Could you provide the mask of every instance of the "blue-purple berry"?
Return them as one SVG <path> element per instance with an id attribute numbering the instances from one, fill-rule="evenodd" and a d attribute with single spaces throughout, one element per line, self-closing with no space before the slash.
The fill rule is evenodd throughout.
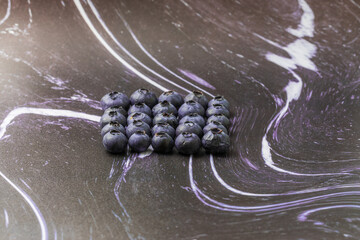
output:
<path id="1" fill-rule="evenodd" d="M 175 138 L 176 134 L 175 130 L 171 125 L 166 122 L 161 122 L 153 126 L 152 130 L 152 134 L 153 136 L 157 133 L 161 132 L 165 132 L 166 133 L 173 138 Z"/>
<path id="2" fill-rule="evenodd" d="M 213 128 L 205 134 L 202 139 L 202 145 L 207 152 L 214 153 L 225 153 L 229 150 L 230 144 L 230 139 L 228 135 L 224 133 L 221 129 L 217 128 Z"/>
<path id="3" fill-rule="evenodd" d="M 104 110 L 110 107 L 116 106 L 120 106 L 126 109 L 129 107 L 130 103 L 130 101 L 126 94 L 114 91 L 115 92 L 111 92 L 103 96 L 100 102 L 102 109 Z"/>
<path id="4" fill-rule="evenodd" d="M 128 141 L 125 135 L 119 131 L 117 130 L 111 130 L 111 131 L 105 134 L 103 138 L 103 145 L 108 152 L 115 153 L 121 153 L 126 151 L 127 143 Z"/>
<path id="5" fill-rule="evenodd" d="M 191 100 L 186 102 L 179 108 L 178 113 L 179 118 L 183 118 L 183 117 L 192 113 L 196 113 L 202 116 L 206 115 L 205 114 L 205 111 L 203 106 L 199 103 L 195 101 Z"/>
<path id="6" fill-rule="evenodd" d="M 153 119 L 153 125 L 157 125 L 156 124 L 165 122 L 169 124 L 174 128 L 176 128 L 178 124 L 178 121 L 176 116 L 170 113 L 159 113 L 161 114 L 157 114 Z"/>
<path id="7" fill-rule="evenodd" d="M 126 126 L 126 117 L 123 115 L 118 111 L 107 111 L 109 112 L 104 112 L 104 113 L 101 118 L 100 121 L 101 128 L 105 127 L 104 126 L 112 121 L 116 121 L 120 123 L 121 125 Z"/>
<path id="8" fill-rule="evenodd" d="M 116 121 L 112 121 L 110 122 L 104 126 L 101 130 L 101 136 L 103 137 L 104 135 L 112 130 L 116 130 L 122 132 L 120 133 L 126 134 L 126 132 L 125 127 L 118 122 Z"/>
<path id="9" fill-rule="evenodd" d="M 177 136 L 176 140 L 175 141 L 175 146 L 179 153 L 184 154 L 193 154 L 199 151 L 199 150 L 201 146 L 201 141 L 199 137 L 196 134 L 192 133 L 184 132 Z"/>
<path id="10" fill-rule="evenodd" d="M 155 94 L 147 89 L 139 89 L 132 93 L 132 94 L 130 97 L 131 104 L 133 105 L 137 103 L 144 103 L 151 108 L 155 106 L 158 102 L 158 100 Z"/>
<path id="11" fill-rule="evenodd" d="M 182 124 L 179 124 L 176 130 L 176 136 L 177 136 L 184 132 L 194 133 L 195 134 L 201 138 L 203 135 L 203 131 L 201 127 L 197 124 L 193 122 L 189 121 L 187 121 Z"/>
<path id="12" fill-rule="evenodd" d="M 129 115 L 136 112 L 141 112 L 146 114 L 151 117 L 152 116 L 152 112 L 149 106 L 148 106 L 144 103 L 136 103 L 133 105 L 131 105 L 128 111 L 128 115 Z"/>
<path id="13" fill-rule="evenodd" d="M 156 116 L 157 114 L 164 113 L 171 113 L 176 116 L 177 115 L 177 111 L 176 107 L 169 102 L 165 100 L 166 101 L 162 101 L 155 105 L 152 109 L 153 116 Z"/>
<path id="14" fill-rule="evenodd" d="M 204 117 L 203 117 L 196 113 L 192 113 L 190 114 L 189 114 L 180 119 L 179 124 L 183 124 L 183 123 L 188 121 L 193 122 L 197 124 L 202 128 L 206 125 L 206 123 Z"/>
<path id="15" fill-rule="evenodd" d="M 149 125 L 144 122 L 140 120 L 135 120 L 134 122 L 127 126 L 126 130 L 126 134 L 129 139 L 136 131 L 145 131 L 145 132 L 150 138 L 151 134 L 151 130 Z"/>
<path id="16" fill-rule="evenodd" d="M 164 132 L 157 132 L 153 137 L 152 139 L 152 143 L 151 144 L 155 152 L 163 153 L 167 153 L 171 152 L 175 144 L 173 138 L 168 134 Z"/>
<path id="17" fill-rule="evenodd" d="M 191 101 L 191 100 L 197 102 L 202 105 L 203 108 L 206 109 L 208 105 L 208 100 L 202 91 L 194 90 L 186 96 L 185 95 L 184 102 Z"/>
<path id="18" fill-rule="evenodd" d="M 228 132 L 225 126 L 223 126 L 220 122 L 216 121 L 212 120 L 214 121 L 212 121 L 206 125 L 203 129 L 203 133 L 205 134 L 212 129 L 215 128 L 221 129 L 225 134 L 228 134 Z"/>
<path id="19" fill-rule="evenodd" d="M 150 126 L 152 125 L 152 118 L 146 114 L 141 112 L 137 112 L 130 114 L 127 119 L 127 124 L 129 125 L 135 121 L 136 120 L 140 120 L 146 123 Z"/>
<path id="20" fill-rule="evenodd" d="M 150 145 L 151 141 L 150 137 L 149 137 L 145 131 L 139 130 L 135 132 L 134 132 L 129 139 L 128 144 L 129 142 L 129 146 L 133 152 L 143 152 L 147 150 Z"/>
<path id="21" fill-rule="evenodd" d="M 228 118 L 230 117 L 230 113 L 229 111 L 224 105 L 220 104 L 215 104 L 213 105 L 206 110 L 206 115 L 207 117 L 211 117 L 213 115 L 218 114 L 222 114 L 226 116 Z"/>
<path id="22" fill-rule="evenodd" d="M 171 103 L 173 105 L 178 109 L 184 102 L 183 98 L 179 93 L 172 91 L 165 91 L 167 92 L 163 92 L 159 97 L 159 102 L 163 101 L 167 101 Z"/>

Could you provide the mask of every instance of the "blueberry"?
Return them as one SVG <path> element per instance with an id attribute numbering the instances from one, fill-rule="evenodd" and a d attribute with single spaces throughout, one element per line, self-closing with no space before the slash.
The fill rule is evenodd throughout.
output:
<path id="1" fill-rule="evenodd" d="M 204 109 L 206 109 L 208 104 L 208 101 L 206 97 L 201 91 L 196 90 L 194 91 L 193 91 L 186 96 L 185 95 L 184 101 L 186 102 L 192 100 L 201 104 L 202 105 Z"/>
<path id="2" fill-rule="evenodd" d="M 112 121 L 110 122 L 101 129 L 101 136 L 103 137 L 104 135 L 112 130 L 116 130 L 122 132 L 120 133 L 126 134 L 126 132 L 125 127 L 118 122 L 116 121 Z"/>
<path id="3" fill-rule="evenodd" d="M 144 103 L 151 108 L 155 106 L 156 105 L 158 101 L 156 95 L 152 92 L 151 92 L 147 89 L 139 89 L 135 91 L 130 97 L 131 104 L 133 105 L 137 103 Z"/>
<path id="4" fill-rule="evenodd" d="M 161 122 L 157 124 L 152 128 L 152 135 L 154 136 L 156 133 L 163 132 L 167 133 L 170 137 L 175 138 L 175 130 L 171 125 L 166 122 Z"/>
<path id="5" fill-rule="evenodd" d="M 191 133 L 186 132 L 182 133 L 178 136 L 177 137 L 175 141 L 175 146 L 180 154 L 192 154 L 198 152 L 201 146 L 201 141 L 199 137 L 196 134 L 192 133 Z"/>
<path id="6" fill-rule="evenodd" d="M 152 116 L 152 112 L 149 106 L 148 106 L 144 103 L 137 103 L 131 106 L 130 107 L 128 111 L 128 113 L 129 115 L 136 112 L 141 112 L 146 114 L 151 117 Z"/>
<path id="7" fill-rule="evenodd" d="M 122 114 L 122 115 L 127 116 L 127 112 L 123 107 L 119 106 L 112 106 L 114 107 L 110 107 L 105 110 L 104 113 L 107 113 L 111 111 L 116 111 Z"/>
<path id="8" fill-rule="evenodd" d="M 136 112 L 131 114 L 130 114 L 127 119 L 127 124 L 129 125 L 135 121 L 136 120 L 140 120 L 146 123 L 150 126 L 152 125 L 152 121 L 151 117 L 144 113 L 140 112 Z"/>
<path id="9" fill-rule="evenodd" d="M 219 96 L 215 96 L 212 100 L 209 101 L 208 106 L 209 107 L 210 107 L 215 104 L 220 104 L 224 105 L 228 110 L 230 106 L 230 104 L 223 96 L 217 95 Z"/>
<path id="10" fill-rule="evenodd" d="M 161 114 L 157 114 L 153 119 L 153 125 L 155 125 L 159 123 L 163 123 L 165 122 L 169 124 L 174 128 L 176 128 L 178 124 L 178 122 L 177 117 L 170 113 L 159 113 Z"/>
<path id="11" fill-rule="evenodd" d="M 115 92 L 111 92 L 102 97 L 101 101 L 100 102 L 102 109 L 104 110 L 110 107 L 116 106 L 120 106 L 126 109 L 128 108 L 130 104 L 130 100 L 129 99 L 125 94 L 119 92 L 113 91 Z"/>
<path id="12" fill-rule="evenodd" d="M 129 139 L 129 145 L 133 152 L 143 152 L 147 150 L 150 145 L 151 141 L 150 137 L 148 136 L 146 132 L 141 130 L 138 130 L 134 132 Z"/>
<path id="13" fill-rule="evenodd" d="M 159 96 L 159 102 L 163 101 L 167 101 L 174 105 L 177 109 L 184 103 L 184 101 L 182 97 L 179 93 L 172 91 L 168 91 L 163 93 Z"/>
<path id="14" fill-rule="evenodd" d="M 126 124 L 126 117 L 123 115 L 118 111 L 105 111 L 100 120 L 101 128 L 102 128 L 107 124 L 112 121 L 116 121 L 120 123 L 121 125 L 125 126 Z"/>
<path id="15" fill-rule="evenodd" d="M 215 114 L 213 115 L 207 119 L 207 124 L 211 123 L 211 121 L 215 121 L 219 122 L 228 129 L 229 129 L 230 125 L 230 121 L 225 115 L 221 114 Z"/>
<path id="16" fill-rule="evenodd" d="M 211 153 L 224 153 L 228 151 L 230 146 L 230 139 L 228 135 L 224 133 L 221 129 L 217 128 L 213 128 L 205 134 L 202 139 L 202 144 L 205 150 Z"/>
<path id="17" fill-rule="evenodd" d="M 206 115 L 205 114 L 205 111 L 203 107 L 199 103 L 192 100 L 186 102 L 179 108 L 178 113 L 179 117 L 182 118 L 186 115 L 193 113 L 196 113 L 202 116 Z"/>
<path id="18" fill-rule="evenodd" d="M 154 116 L 160 113 L 171 113 L 175 115 L 175 116 L 177 115 L 177 111 L 176 107 L 169 102 L 165 100 L 160 102 L 152 108 L 152 112 Z"/>
<path id="19" fill-rule="evenodd" d="M 220 104 L 215 104 L 213 105 L 206 110 L 206 116 L 209 117 L 215 114 L 222 114 L 226 116 L 228 118 L 230 117 L 230 113 L 229 111 L 224 105 Z"/>
<path id="20" fill-rule="evenodd" d="M 225 126 L 223 126 L 220 122 L 212 120 L 211 122 L 206 125 L 203 129 L 203 133 L 205 134 L 209 131 L 214 128 L 218 128 L 224 132 L 226 134 L 228 134 L 228 132 Z"/>
<path id="21" fill-rule="evenodd" d="M 179 125 L 176 130 L 176 136 L 180 135 L 181 133 L 186 132 L 193 133 L 200 137 L 202 137 L 203 133 L 202 128 L 197 124 L 193 122 L 187 121 L 182 124 Z"/>
<path id="22" fill-rule="evenodd" d="M 164 132 L 159 132 L 155 134 L 152 139 L 152 146 L 155 152 L 166 153 L 167 153 L 171 152 L 174 146 L 174 141 L 172 137 L 166 133 Z"/>
<path id="23" fill-rule="evenodd" d="M 105 134 L 103 138 L 103 144 L 106 150 L 112 153 L 119 153 L 124 152 L 126 151 L 127 143 L 128 142 L 126 136 L 122 133 L 119 131 L 115 130 L 111 130 L 111 131 Z"/>
<path id="24" fill-rule="evenodd" d="M 151 136 L 151 130 L 149 126 L 149 125 L 144 122 L 140 120 L 135 120 L 134 122 L 127 126 L 126 130 L 126 134 L 129 139 L 136 131 L 145 131 L 145 133 L 149 136 Z"/>
<path id="25" fill-rule="evenodd" d="M 196 113 L 193 113 L 189 114 L 183 117 L 179 122 L 179 124 L 183 124 L 184 122 L 188 121 L 196 123 L 202 128 L 205 126 L 205 119 L 203 117 Z"/>

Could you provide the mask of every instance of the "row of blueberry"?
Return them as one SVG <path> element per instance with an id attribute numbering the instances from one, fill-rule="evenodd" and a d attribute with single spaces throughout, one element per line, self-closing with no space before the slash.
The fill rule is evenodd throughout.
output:
<path id="1" fill-rule="evenodd" d="M 204 94 L 198 91 L 194 91 L 188 95 L 183 99 L 181 95 L 173 91 L 168 91 L 161 94 L 158 100 L 155 94 L 146 89 L 139 89 L 132 94 L 129 99 L 125 94 L 117 92 L 112 92 L 104 96 L 101 100 L 101 105 L 104 111 L 101 121 L 101 133 L 103 137 L 103 144 L 106 150 L 110 152 L 117 153 L 124 152 L 128 143 L 131 149 L 136 152 L 141 152 L 146 150 L 151 143 L 154 151 L 163 153 L 170 152 L 175 145 L 179 152 L 185 154 L 191 154 L 197 152 L 201 146 L 201 142 L 200 138 L 203 136 L 202 146 L 208 151 L 216 153 L 225 152 L 228 150 L 230 143 L 227 130 L 230 124 L 229 117 L 229 102 L 221 96 L 217 96 L 209 102 Z M 208 117 L 206 127 L 205 124 L 204 114 Z M 177 115 L 181 121 L 178 127 L 178 120 Z M 149 128 L 153 125 L 152 129 Z"/>

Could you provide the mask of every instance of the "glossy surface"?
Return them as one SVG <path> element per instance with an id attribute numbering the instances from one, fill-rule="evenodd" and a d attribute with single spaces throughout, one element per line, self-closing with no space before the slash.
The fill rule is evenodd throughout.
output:
<path id="1" fill-rule="evenodd" d="M 0 8 L 0 239 L 9 239 L 257 239 L 360 239 L 359 169 L 360 143 L 360 70 L 360 1 L 354 0 L 324 1 L 320 0 L 168 1 L 31 1 L 1 0 Z M 102 113 L 99 100 L 107 93 L 115 90 L 129 95 L 138 88 L 147 88 L 158 95 L 167 90 L 173 90 L 185 96 L 192 90 L 203 91 L 208 98 L 220 94 L 230 102 L 232 124 L 229 130 L 231 138 L 230 152 L 227 156 L 213 157 L 202 152 L 191 158 L 174 153 L 167 155 L 153 153 L 110 155 L 103 148 L 98 124 Z"/>

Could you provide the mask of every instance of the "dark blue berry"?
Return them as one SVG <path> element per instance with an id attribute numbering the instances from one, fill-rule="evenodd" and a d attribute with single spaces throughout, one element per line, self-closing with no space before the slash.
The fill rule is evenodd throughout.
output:
<path id="1" fill-rule="evenodd" d="M 163 153 L 167 153 L 171 152 L 174 146 L 174 141 L 172 137 L 166 133 L 164 132 L 159 132 L 155 134 L 152 139 L 152 146 L 155 152 Z"/>
<path id="2" fill-rule="evenodd" d="M 152 131 L 152 133 L 153 137 L 156 133 L 163 132 L 164 132 L 171 136 L 173 138 L 175 138 L 175 130 L 171 125 L 166 122 L 162 122 L 153 126 Z"/>
<path id="3" fill-rule="evenodd" d="M 196 113 L 202 116 L 206 115 L 205 114 L 205 111 L 201 104 L 192 100 L 186 102 L 179 108 L 178 113 L 178 115 L 181 119 L 182 118 L 187 115 L 192 113 Z"/>
<path id="4" fill-rule="evenodd" d="M 110 107 L 116 106 L 120 106 L 124 108 L 124 109 L 128 109 L 129 105 L 130 105 L 130 101 L 128 97 L 125 94 L 118 92 L 115 91 L 107 94 L 104 96 L 102 98 L 100 102 L 102 109 L 104 110 Z"/>
<path id="5" fill-rule="evenodd" d="M 169 124 L 174 128 L 176 128 L 178 124 L 178 120 L 177 120 L 176 116 L 170 113 L 159 113 L 161 114 L 157 114 L 153 119 L 153 125 L 155 125 L 159 123 L 163 123 L 165 122 Z"/>
<path id="6" fill-rule="evenodd" d="M 153 107 L 152 112 L 154 116 L 155 116 L 160 113 L 171 113 L 175 115 L 177 115 L 177 111 L 176 107 L 169 102 L 165 100 L 160 102 L 156 105 Z"/>
<path id="7" fill-rule="evenodd" d="M 145 133 L 149 136 L 151 136 L 151 130 L 149 126 L 149 125 L 144 122 L 140 120 L 135 120 L 134 122 L 127 126 L 126 130 L 126 134 L 129 139 L 136 131 L 145 131 Z"/>
<path id="8" fill-rule="evenodd" d="M 183 97 L 178 93 L 173 91 L 169 91 L 162 93 L 159 97 L 159 102 L 163 101 L 167 101 L 174 105 L 177 109 L 184 103 Z"/>
<path id="9" fill-rule="evenodd" d="M 208 106 L 209 107 L 210 107 L 215 104 L 220 104 L 224 105 L 228 110 L 230 108 L 230 104 L 229 103 L 224 97 L 219 95 L 220 96 L 216 96 L 211 100 L 209 101 Z"/>
<path id="10" fill-rule="evenodd" d="M 213 115 L 207 119 L 207 124 L 212 123 L 210 122 L 215 121 L 219 122 L 228 129 L 229 129 L 230 125 L 230 121 L 225 115 L 221 114 L 215 114 Z"/>
<path id="11" fill-rule="evenodd" d="M 127 112 L 123 107 L 119 106 L 113 106 L 115 107 L 110 107 L 105 110 L 104 113 L 107 113 L 111 111 L 116 111 L 120 113 L 125 116 L 127 116 Z"/>
<path id="12" fill-rule="evenodd" d="M 151 108 L 155 106 L 156 105 L 158 101 L 156 95 L 152 92 L 151 92 L 147 89 L 139 89 L 135 91 L 130 97 L 131 104 L 133 105 L 137 103 L 144 103 Z"/>
<path id="13" fill-rule="evenodd" d="M 143 152 L 147 150 L 150 145 L 151 141 L 150 137 L 149 137 L 145 131 L 137 130 L 139 131 L 134 132 L 129 139 L 129 146 L 133 152 Z"/>
<path id="14" fill-rule="evenodd" d="M 224 133 L 221 129 L 217 128 L 213 128 L 205 134 L 202 139 L 202 144 L 204 148 L 207 152 L 214 153 L 224 153 L 228 151 L 230 146 L 230 139 L 228 135 Z"/>
<path id="15" fill-rule="evenodd" d="M 203 129 L 203 133 L 205 134 L 209 131 L 214 128 L 218 128 L 222 130 L 225 134 L 228 134 L 228 132 L 225 126 L 224 126 L 219 122 L 212 120 L 214 121 L 212 121 L 206 125 Z"/>
<path id="16" fill-rule="evenodd" d="M 204 107 L 202 108 L 206 109 L 208 105 L 208 101 L 206 97 L 201 91 L 196 90 L 190 93 L 186 96 L 185 95 L 184 101 L 186 102 L 191 100 L 199 103 Z"/>
<path id="17" fill-rule="evenodd" d="M 181 133 L 186 132 L 193 133 L 200 137 L 202 137 L 203 133 L 202 128 L 197 124 L 193 122 L 187 121 L 182 124 L 178 125 L 178 126 L 176 130 L 176 136 L 180 135 Z"/>
<path id="18" fill-rule="evenodd" d="M 176 137 L 175 146 L 180 154 L 192 154 L 198 152 L 201 146 L 201 141 L 199 137 L 196 134 L 192 133 L 185 132 Z"/>
<path id="19" fill-rule="evenodd" d="M 152 121 L 151 117 L 144 113 L 140 112 L 136 112 L 131 114 L 130 114 L 127 119 L 127 124 L 129 125 L 135 121 L 136 120 L 140 120 L 146 123 L 150 126 L 152 125 Z"/>
<path id="20" fill-rule="evenodd" d="M 118 122 L 116 121 L 111 121 L 111 122 L 104 126 L 101 130 L 101 136 L 105 136 L 104 135 L 112 130 L 116 130 L 122 132 L 120 133 L 126 134 L 126 132 L 125 127 Z"/>
<path id="21" fill-rule="evenodd" d="M 128 113 L 129 115 L 136 112 L 141 112 L 146 114 L 151 117 L 152 116 L 152 112 L 149 106 L 148 106 L 144 103 L 137 103 L 131 106 L 130 107 Z"/>
<path id="22" fill-rule="evenodd" d="M 102 129 L 104 126 L 112 121 L 116 121 L 120 123 L 121 125 L 125 126 L 127 121 L 126 122 L 126 117 L 123 115 L 118 111 L 105 111 L 100 120 L 100 124 Z"/>
<path id="23" fill-rule="evenodd" d="M 215 104 L 213 105 L 206 110 L 206 116 L 209 117 L 210 117 L 215 114 L 222 114 L 226 116 L 228 118 L 230 117 L 230 113 L 229 111 L 224 105 L 220 104 Z"/>
<path id="24" fill-rule="evenodd" d="M 202 128 L 205 126 L 205 119 L 203 117 L 196 113 L 193 113 L 189 114 L 183 117 L 179 122 L 179 124 L 182 124 L 187 121 L 193 122 L 197 124 Z"/>
<path id="25" fill-rule="evenodd" d="M 119 131 L 115 130 L 111 130 L 111 131 L 105 134 L 103 138 L 103 144 L 106 150 L 112 153 L 121 153 L 126 151 L 127 143 L 128 142 L 126 136 L 122 133 Z"/>

